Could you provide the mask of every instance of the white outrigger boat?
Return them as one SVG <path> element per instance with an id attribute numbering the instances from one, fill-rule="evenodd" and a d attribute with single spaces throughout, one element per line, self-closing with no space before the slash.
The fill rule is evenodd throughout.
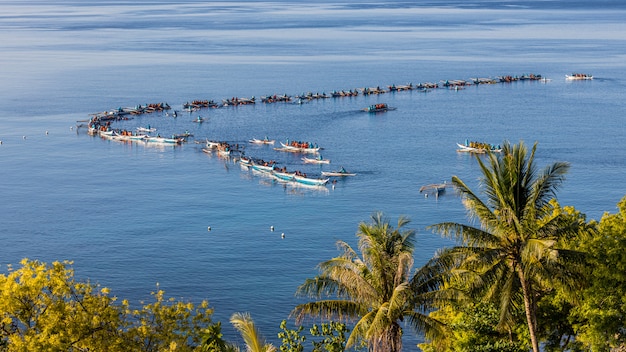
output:
<path id="1" fill-rule="evenodd" d="M 566 75 L 566 80 L 592 80 L 593 78 L 593 76 L 589 74 L 581 73 L 573 73 L 570 75 Z"/>
<path id="2" fill-rule="evenodd" d="M 291 152 L 302 153 L 318 153 L 320 149 L 320 147 L 301 147 L 290 145 L 280 142 L 282 148 L 276 148 L 276 150 Z"/>
<path id="3" fill-rule="evenodd" d="M 503 150 L 498 146 L 488 145 L 490 144 L 484 143 L 480 143 L 480 146 L 465 145 L 463 144 L 457 143 L 458 148 L 457 151 L 460 152 L 481 153 L 485 153 L 488 151 L 499 153 Z"/>
<path id="4" fill-rule="evenodd" d="M 156 128 L 152 128 L 149 126 L 147 127 L 137 127 L 136 130 L 138 132 L 156 132 L 157 129 Z"/>
<path id="5" fill-rule="evenodd" d="M 341 177 L 352 176 L 356 176 L 356 173 L 351 173 L 346 170 L 342 167 L 340 168 L 342 169 L 335 171 L 322 171 L 322 176 L 333 177 Z"/>
<path id="6" fill-rule="evenodd" d="M 331 160 L 327 159 L 323 159 L 321 155 L 317 155 L 319 156 L 315 158 L 312 158 L 304 157 L 300 159 L 305 163 L 314 164 L 329 164 Z"/>
<path id="7" fill-rule="evenodd" d="M 270 140 L 266 137 L 263 139 L 259 139 L 253 138 L 249 140 L 250 143 L 257 144 L 272 144 L 272 146 L 275 142 L 275 140 Z"/>

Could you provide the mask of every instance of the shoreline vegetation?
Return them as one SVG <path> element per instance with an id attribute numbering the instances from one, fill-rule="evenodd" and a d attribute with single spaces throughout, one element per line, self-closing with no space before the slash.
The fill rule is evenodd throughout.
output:
<path id="1" fill-rule="evenodd" d="M 422 267 L 414 268 L 415 230 L 408 228 L 410 220 L 400 215 L 395 225 L 381 212 L 375 212 L 369 221 L 358 224 L 358 247 L 353 247 L 341 239 L 336 243 L 341 254 L 319 264 L 317 276 L 305 280 L 294 292 L 308 301 L 296 306 L 280 325 L 277 335 L 282 343 L 280 347 L 268 343 L 248 313 L 234 312 L 229 321 L 241 335 L 243 346 L 223 339 L 220 322 L 211 321 L 213 311 L 207 300 L 196 304 L 167 298 L 159 286 L 152 294 L 152 302 L 141 302 L 141 308 L 133 308 L 129 301 L 112 295 L 109 288 L 75 279 L 71 261 L 48 264 L 24 258 L 16 269 L 11 266 L 0 277 L 0 351 L 41 351 L 45 350 L 86 351 L 331 351 L 358 350 L 379 352 L 402 351 L 402 329 L 407 327 L 424 336 L 424 343 L 406 350 L 439 351 L 540 351 L 593 351 L 624 350 L 626 346 L 623 318 L 626 309 L 621 302 L 626 295 L 626 273 L 619 269 L 626 266 L 626 195 L 619 201 L 617 214 L 605 213 L 599 222 L 587 220 L 584 214 L 572 207 L 563 207 L 556 201 L 556 192 L 565 179 L 570 163 L 557 161 L 539 170 L 534 159 L 537 142 L 529 149 L 523 142 L 513 145 L 505 141 L 500 153 L 487 152 L 487 159 L 474 156 L 481 169 L 482 188 L 477 193 L 456 176 L 451 181 L 461 195 L 469 220 L 468 224 L 445 222 L 432 225 L 429 230 L 457 240 L 455 247 L 443 248 Z M 302 323 L 320 320 L 305 332 Z M 287 318 L 297 324 L 294 329 L 287 327 Z"/>

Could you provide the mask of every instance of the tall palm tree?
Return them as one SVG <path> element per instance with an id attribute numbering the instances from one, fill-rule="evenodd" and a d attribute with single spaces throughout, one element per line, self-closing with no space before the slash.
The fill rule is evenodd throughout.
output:
<path id="1" fill-rule="evenodd" d="M 246 345 L 246 351 L 251 352 L 273 352 L 277 351 L 276 347 L 265 342 L 251 317 L 248 313 L 234 313 L 230 319 L 231 324 L 239 331 Z"/>
<path id="2" fill-rule="evenodd" d="M 428 316 L 424 310 L 418 311 L 421 304 L 416 297 L 415 291 L 430 286 L 424 283 L 414 284 L 410 275 L 413 265 L 413 259 L 415 231 L 402 229 L 410 221 L 405 217 L 399 217 L 396 229 L 391 225 L 381 212 L 372 214 L 372 224 L 360 223 L 357 234 L 360 254 L 344 241 L 337 241 L 338 248 L 343 251 L 341 255 L 319 264 L 320 274 L 312 279 L 308 279 L 298 288 L 297 295 L 302 296 L 310 296 L 321 300 L 298 305 L 292 312 L 298 323 L 308 316 L 326 319 L 352 320 L 356 321 L 345 347 L 351 347 L 358 343 L 366 343 L 370 351 L 400 351 L 402 347 L 402 328 L 401 323 L 406 317 L 414 328 L 424 330 L 437 327 L 437 322 Z"/>
<path id="3" fill-rule="evenodd" d="M 484 200 L 456 176 L 451 180 L 463 197 L 463 202 L 471 220 L 478 220 L 481 228 L 455 223 L 442 223 L 431 226 L 436 232 L 461 240 L 462 244 L 449 251 L 457 255 L 459 268 L 477 275 L 465 277 L 464 285 L 478 297 L 500 304 L 500 326 L 504 327 L 511 322 L 516 309 L 524 308 L 533 351 L 538 352 L 536 303 L 542 290 L 557 287 L 572 291 L 580 281 L 577 264 L 580 257 L 579 253 L 557 248 L 560 239 L 575 234 L 576 224 L 554 211 L 555 194 L 569 168 L 569 163 L 557 162 L 548 166 L 541 172 L 537 171 L 534 160 L 537 143 L 534 144 L 530 153 L 522 141 L 517 146 L 506 142 L 501 154 L 488 153 L 488 164 L 477 157 L 482 172 L 481 183 Z"/>

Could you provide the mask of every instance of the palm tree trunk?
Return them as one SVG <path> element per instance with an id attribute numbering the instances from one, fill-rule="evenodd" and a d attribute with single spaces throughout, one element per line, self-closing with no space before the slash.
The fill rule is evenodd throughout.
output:
<path id="1" fill-rule="evenodd" d="M 539 352 L 539 347 L 536 334 L 536 314 L 535 307 L 532 294 L 530 287 L 530 283 L 526 280 L 522 271 L 518 268 L 518 274 L 522 288 L 525 310 L 533 352 Z"/>

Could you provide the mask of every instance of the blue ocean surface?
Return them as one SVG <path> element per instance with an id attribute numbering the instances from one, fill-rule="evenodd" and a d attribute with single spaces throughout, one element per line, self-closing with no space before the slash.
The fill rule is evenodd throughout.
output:
<path id="1" fill-rule="evenodd" d="M 282 1 L 216 2 L 193 1 L 0 1 L 0 197 L 0 270 L 25 258 L 47 261 L 73 260 L 77 277 L 109 287 L 115 295 L 137 304 L 158 287 L 171 297 L 194 301 L 208 299 L 230 340 L 239 338 L 226 321 L 235 312 L 249 312 L 267 338 L 278 345 L 279 324 L 301 299 L 293 296 L 299 284 L 317 274 L 316 264 L 339 254 L 334 243 L 340 239 L 355 245 L 358 224 L 381 210 L 394 222 L 403 214 L 412 220 L 410 227 L 418 232 L 415 261 L 418 267 L 451 242 L 427 230 L 427 226 L 443 221 L 469 222 L 460 199 L 451 190 L 437 198 L 418 192 L 422 185 L 447 181 L 455 174 L 478 190 L 480 171 L 474 156 L 457 152 L 456 144 L 468 140 L 502 144 L 505 140 L 538 145 L 536 158 L 540 168 L 556 161 L 571 162 L 571 169 L 557 197 L 561 204 L 573 206 L 596 221 L 606 212 L 616 212 L 616 204 L 626 193 L 625 113 L 626 109 L 626 7 L 622 1 L 403 1 L 315 2 Z M 113 109 L 167 101 L 173 110 L 135 116 L 131 120 L 112 123 L 117 128 L 155 127 L 163 136 L 187 131 L 193 134 L 188 143 L 175 147 L 122 143 L 88 135 L 82 126 L 94 114 Z M 342 167 L 358 174 L 318 189 L 282 184 L 238 165 L 235 160 L 201 152 L 206 138 L 240 144 L 248 156 L 277 161 L 281 166 L 315 175 Z M 307 94 L 387 86 L 538 73 L 547 80 L 469 86 L 459 90 L 443 88 L 314 100 L 304 104 L 260 102 L 262 96 Z M 248 144 L 248 139 L 268 137 L 278 141 L 297 140 L 319 144 L 330 165 L 304 165 L 299 154 L 275 151 L 272 146 Z M 187 112 L 181 106 L 194 99 L 220 101 L 234 97 L 256 98 L 258 104 Z M 360 109 L 381 102 L 398 109 L 378 114 L 366 114 Z M 594 80 L 566 81 L 564 75 L 578 72 L 593 74 Z M 405 350 L 414 350 L 420 334 L 405 334 Z M 200 115 L 207 120 L 201 124 L 192 122 Z"/>

